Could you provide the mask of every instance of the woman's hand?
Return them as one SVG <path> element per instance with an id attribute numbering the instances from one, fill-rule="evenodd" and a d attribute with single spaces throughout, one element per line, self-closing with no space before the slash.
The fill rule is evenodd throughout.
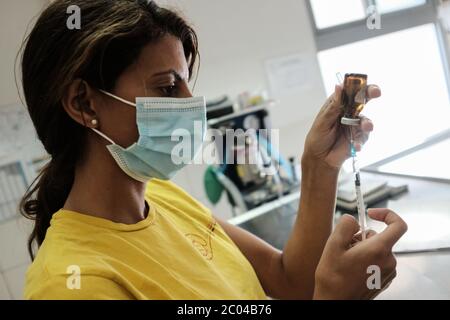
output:
<path id="1" fill-rule="evenodd" d="M 338 84 L 335 89 L 335 93 L 328 99 L 316 118 L 305 142 L 305 150 L 303 155 L 303 159 L 321 162 L 333 168 L 339 169 L 342 165 L 350 156 L 350 149 L 349 132 L 347 127 L 340 124 L 340 118 L 342 115 L 341 97 L 343 88 Z M 364 143 L 368 140 L 369 133 L 373 130 L 373 125 L 371 121 L 365 117 L 361 116 L 362 121 L 359 127 L 354 127 L 353 129 L 356 150 L 359 151 Z M 380 97 L 381 91 L 378 86 L 373 85 L 368 86 L 366 95 L 368 100 Z"/>
<path id="2" fill-rule="evenodd" d="M 392 248 L 395 244 L 407 230 L 407 225 L 398 215 L 387 209 L 371 209 L 368 214 L 372 219 L 385 222 L 388 226 L 384 231 L 378 234 L 372 232 L 365 241 L 360 241 L 358 233 L 359 227 L 357 222 L 352 216 L 344 215 L 327 242 L 322 256 L 316 271 L 316 277 L 314 299 L 331 299 L 335 300 L 348 299 L 372 299 L 388 287 L 396 275 L 396 260 L 392 253 Z M 380 289 L 370 289 L 366 283 L 371 274 L 367 272 L 369 266 L 376 266 L 380 268 Z"/>

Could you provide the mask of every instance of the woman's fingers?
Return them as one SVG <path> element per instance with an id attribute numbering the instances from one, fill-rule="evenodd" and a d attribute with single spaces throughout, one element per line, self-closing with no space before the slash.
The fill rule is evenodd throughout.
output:
<path id="1" fill-rule="evenodd" d="M 374 126 L 372 121 L 368 118 L 362 115 L 360 115 L 361 122 L 360 126 L 360 130 L 361 130 L 368 133 L 373 131 L 374 130 Z"/>
<path id="2" fill-rule="evenodd" d="M 340 219 L 333 232 L 330 237 L 330 243 L 334 248 L 334 250 L 340 250 L 338 249 L 347 250 L 351 246 L 353 238 L 358 231 L 359 227 L 358 223 L 354 217 L 345 213 Z"/>
<path id="3" fill-rule="evenodd" d="M 336 84 L 334 94 L 330 96 L 327 100 L 319 113 L 318 117 L 319 121 L 321 127 L 327 128 L 331 128 L 335 125 L 337 120 L 342 112 L 341 98 L 342 92 L 342 86 Z"/>
<path id="4" fill-rule="evenodd" d="M 354 236 L 352 240 L 351 247 L 353 247 L 361 243 L 362 241 L 362 233 L 360 232 Z M 378 233 L 375 231 L 370 229 L 365 231 L 366 237 L 366 239 L 368 239 L 376 235 Z"/>
<path id="5" fill-rule="evenodd" d="M 361 151 L 361 150 L 365 143 L 366 144 L 369 139 L 369 133 L 367 133 L 359 132 L 358 134 L 354 135 L 354 146 L 357 152 Z"/>
<path id="6" fill-rule="evenodd" d="M 379 221 L 384 222 L 387 226 L 384 231 L 377 235 L 379 239 L 387 248 L 391 249 L 395 244 L 403 235 L 407 231 L 408 227 L 404 220 L 400 218 L 397 214 L 392 211 L 388 209 L 369 209 L 368 214 L 371 219 Z"/>
<path id="7" fill-rule="evenodd" d="M 380 97 L 382 93 L 381 94 L 381 89 L 376 85 L 369 85 L 366 90 L 366 94 L 367 102 L 368 102 L 373 99 Z"/>
<path id="8" fill-rule="evenodd" d="M 334 93 L 328 98 L 321 110 L 318 114 L 323 114 L 325 113 L 331 116 L 332 115 L 339 116 L 342 111 L 342 103 L 341 105 L 343 86 L 341 85 L 336 85 Z M 376 85 L 369 85 L 366 90 L 366 101 L 368 102 L 373 99 L 377 98 L 381 96 L 381 89 Z"/>
<path id="9" fill-rule="evenodd" d="M 351 128 L 352 131 L 353 129 L 353 135 L 354 145 L 357 152 L 361 151 L 362 148 L 364 144 L 368 141 L 370 133 L 374 130 L 374 126 L 371 120 L 364 116 L 360 116 L 361 119 L 361 123 L 359 127 Z"/>
<path id="10" fill-rule="evenodd" d="M 373 230 L 369 229 L 365 231 L 366 236 L 366 240 L 367 239 L 371 237 L 372 237 L 377 234 L 377 232 Z M 362 232 L 360 232 L 354 236 L 353 239 L 355 242 L 358 241 L 362 241 Z"/>

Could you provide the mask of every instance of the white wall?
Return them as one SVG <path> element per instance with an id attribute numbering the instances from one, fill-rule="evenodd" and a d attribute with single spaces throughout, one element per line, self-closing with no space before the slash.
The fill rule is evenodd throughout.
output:
<path id="1" fill-rule="evenodd" d="M 325 95 L 318 67 L 314 42 L 304 0 L 285 0 L 281 1 L 265 0 L 160 0 L 161 4 L 167 4 L 178 7 L 194 25 L 199 35 L 202 58 L 202 64 L 195 93 L 212 98 L 224 94 L 228 94 L 233 97 L 243 91 L 267 88 L 264 62 L 268 59 L 294 54 L 302 54 L 311 71 L 303 76 L 308 79 L 308 86 L 293 96 L 282 98 L 279 103 L 272 111 L 272 126 L 280 130 L 280 150 L 285 156 L 300 155 L 303 148 L 303 141 L 315 114 L 324 100 Z M 0 5 L 0 93 L 0 105 L 19 102 L 14 80 L 13 71 L 14 60 L 28 23 L 32 17 L 40 11 L 46 0 L 1 0 Z M 25 244 L 29 226 L 20 219 L 0 225 L 0 299 L 21 299 L 25 272 L 28 261 Z M 203 166 L 191 166 L 176 177 L 175 181 L 209 207 L 203 188 Z M 230 217 L 230 211 L 224 199 L 212 212 L 223 217 Z"/>
<path id="2" fill-rule="evenodd" d="M 165 4 L 182 12 L 187 19 L 193 24 L 199 36 L 201 56 L 201 68 L 196 88 L 195 94 L 202 95 L 212 98 L 228 93 L 232 98 L 242 91 L 268 88 L 264 65 L 265 60 L 295 54 L 301 54 L 309 70 L 308 74 L 303 75 L 307 80 L 308 86 L 294 95 L 280 99 L 280 103 L 271 110 L 273 128 L 280 129 L 280 151 L 287 157 L 301 154 L 305 137 L 318 110 L 325 99 L 325 94 L 316 57 L 316 50 L 310 21 L 304 0 L 285 0 L 281 1 L 265 0 L 160 0 L 159 4 Z M 182 173 L 175 179 L 204 203 L 209 205 L 203 189 L 202 178 L 205 167 L 196 165 Z M 223 201 L 218 207 L 213 209 L 216 214 L 226 217 L 231 213 L 228 207 Z"/>
<path id="3" fill-rule="evenodd" d="M 16 56 L 28 25 L 34 16 L 38 14 L 47 0 L 1 0 L 0 6 L 0 108 L 6 105 L 20 102 L 14 79 L 14 64 Z M 26 246 L 26 240 L 30 230 L 30 223 L 23 218 L 19 218 L 0 224 L 0 299 L 22 299 L 24 279 L 25 272 L 29 262 Z"/>
<path id="4" fill-rule="evenodd" d="M 16 86 L 14 80 L 14 62 L 23 39 L 28 25 L 34 16 L 40 12 L 46 0 L 2 0 L 0 3 L 0 50 L 1 54 L 0 65 L 0 106 L 7 104 L 19 102 Z"/>

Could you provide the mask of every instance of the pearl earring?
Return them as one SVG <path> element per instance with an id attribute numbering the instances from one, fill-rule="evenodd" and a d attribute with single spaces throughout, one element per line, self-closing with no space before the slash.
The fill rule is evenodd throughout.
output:
<path id="1" fill-rule="evenodd" d="M 91 123 L 93 126 L 97 126 L 98 122 L 96 119 L 92 119 L 91 122 Z"/>

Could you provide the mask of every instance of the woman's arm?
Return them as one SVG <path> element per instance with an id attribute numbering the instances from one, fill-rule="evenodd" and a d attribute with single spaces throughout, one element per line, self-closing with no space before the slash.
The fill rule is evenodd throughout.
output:
<path id="1" fill-rule="evenodd" d="M 282 252 L 274 248 L 260 239 L 241 229 L 218 219 L 220 224 L 252 264 L 268 296 L 279 299 L 312 299 L 314 292 L 315 272 L 326 243 L 331 233 L 336 196 L 338 174 L 343 163 L 349 156 L 349 144 L 338 120 L 341 113 L 340 99 L 342 88 L 337 85 L 335 94 L 329 98 L 319 113 L 307 138 L 302 163 L 302 175 L 301 196 L 298 217 L 286 246 Z M 368 133 L 374 128 L 369 120 L 364 118 L 355 136 L 360 143 L 359 149 L 367 139 Z M 368 91 L 368 98 L 374 98 L 379 96 L 381 91 L 376 87 L 370 87 Z"/>
<path id="2" fill-rule="evenodd" d="M 339 171 L 342 165 L 350 157 L 350 143 L 347 130 L 340 125 L 340 116 L 342 115 L 341 102 L 342 86 L 336 86 L 335 92 L 327 101 L 316 118 L 306 140 L 304 153 L 302 159 L 302 174 L 301 197 L 297 221 L 294 226 L 293 231 L 283 251 L 280 264 L 282 265 L 291 288 L 286 294 L 290 298 L 312 299 L 314 292 L 315 272 L 327 241 L 332 231 Z M 367 141 L 369 133 L 373 130 L 373 123 L 363 116 L 360 127 L 354 129 L 358 150 Z M 377 86 L 368 86 L 367 95 L 368 100 L 379 97 L 381 93 Z"/>
<path id="3" fill-rule="evenodd" d="M 332 219 L 334 211 L 337 179 L 337 170 L 325 167 L 313 165 L 311 170 L 306 170 L 302 175 L 302 191 L 299 211 L 305 214 L 299 214 L 287 244 L 282 252 L 250 233 L 238 227 L 232 225 L 222 220 L 217 219 L 219 223 L 251 263 L 267 295 L 277 299 L 312 299 L 314 291 L 314 274 L 324 248 L 332 229 Z"/>
<path id="4" fill-rule="evenodd" d="M 339 170 L 305 157 L 302 160 L 302 176 L 301 197 L 298 215 L 291 235 L 285 247 L 279 262 L 284 270 L 290 286 L 289 290 L 283 294 L 288 298 L 303 299 L 312 299 L 314 291 L 314 279 L 315 271 L 320 259 L 326 243 L 332 231 L 336 197 Z"/>

